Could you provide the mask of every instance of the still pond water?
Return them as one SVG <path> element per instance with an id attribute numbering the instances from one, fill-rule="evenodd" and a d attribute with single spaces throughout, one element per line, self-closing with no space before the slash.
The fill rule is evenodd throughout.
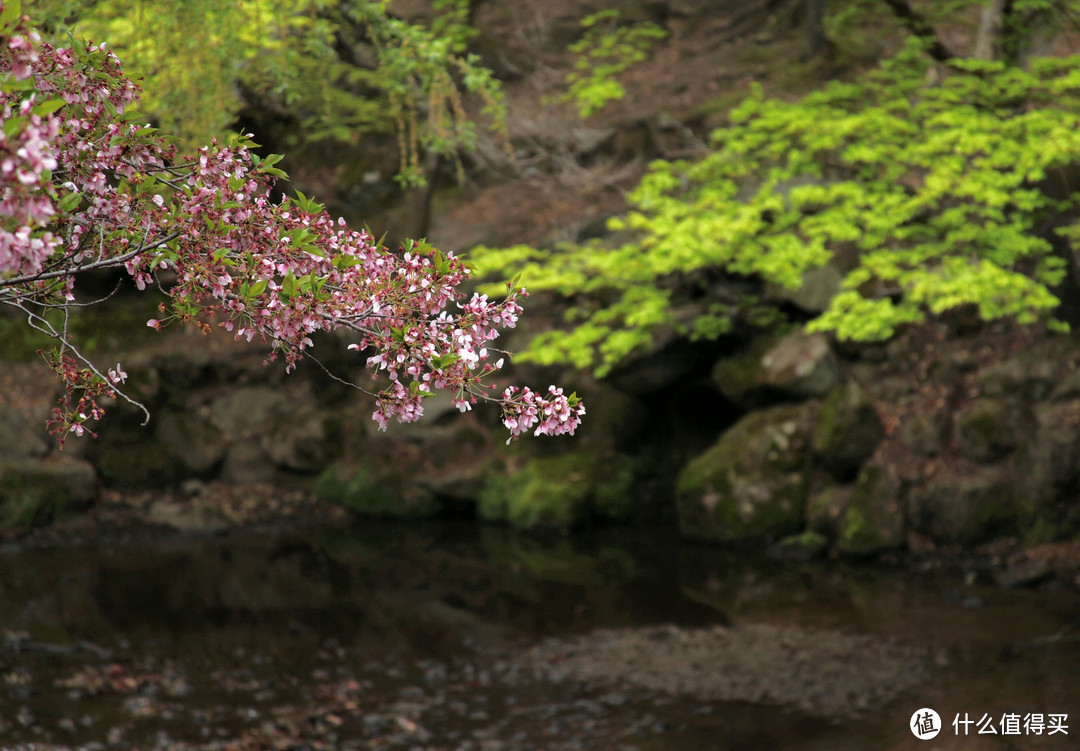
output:
<path id="1" fill-rule="evenodd" d="M 688 544 L 667 533 L 617 531 L 569 540 L 532 540 L 499 529 L 449 524 L 368 524 L 358 529 L 268 531 L 91 547 L 0 551 L 0 748 L 234 748 L 451 749 L 485 751 L 586 749 L 695 751 L 757 749 L 792 751 L 926 749 L 1080 749 L 1080 595 L 1067 589 L 1000 590 L 974 574 L 884 569 L 827 562 L 793 563 Z M 522 667 L 517 656 L 543 639 L 660 625 L 699 629 L 756 624 L 877 636 L 926 649 L 928 678 L 885 703 L 845 717 L 808 716 L 791 706 L 668 695 L 625 684 L 554 683 Z M 1001 720 L 1010 715 L 1065 714 L 1069 734 L 1002 733 Z M 919 741 L 909 728 L 913 711 L 934 707 L 945 725 L 935 740 Z M 958 735 L 951 721 L 966 714 L 973 722 L 992 717 L 997 734 Z"/>

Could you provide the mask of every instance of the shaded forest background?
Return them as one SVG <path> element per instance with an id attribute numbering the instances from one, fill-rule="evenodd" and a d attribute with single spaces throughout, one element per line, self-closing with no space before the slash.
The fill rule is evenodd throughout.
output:
<path id="1" fill-rule="evenodd" d="M 538 383 L 572 384 L 587 398 L 589 421 L 573 444 L 523 443 L 506 450 L 489 429 L 495 414 L 464 415 L 433 403 L 428 422 L 376 435 L 367 427 L 370 405 L 310 370 L 293 379 L 261 368 L 261 353 L 181 330 L 159 337 L 141 323 L 154 312 L 138 295 L 121 295 L 75 323 L 102 357 L 139 349 L 127 367 L 156 416 L 149 431 L 117 404 L 95 442 L 81 442 L 64 456 L 84 504 L 98 499 L 97 489 L 187 488 L 136 509 L 158 522 L 195 526 L 221 522 L 204 483 L 296 482 L 361 513 L 392 516 L 475 515 L 530 529 L 565 529 L 610 518 L 677 521 L 687 536 L 715 540 L 762 540 L 860 555 L 1017 535 L 1038 542 L 1067 539 L 1080 528 L 1075 508 L 1078 390 L 1071 384 L 1080 352 L 1066 332 L 1077 323 L 1075 167 L 1080 156 L 1080 78 L 1074 57 L 1077 8 L 1053 0 L 944 2 L 801 0 L 505 3 L 494 0 L 401 0 L 385 4 L 274 0 L 239 3 L 39 0 L 24 7 L 56 39 L 71 31 L 108 40 L 145 88 L 143 111 L 184 147 L 248 131 L 292 178 L 286 189 L 317 196 L 331 211 L 393 243 L 425 235 L 440 249 L 466 253 L 492 294 L 517 274 L 534 294 L 510 343 L 520 375 Z M 52 392 L 30 366 L 39 343 L 5 319 L 4 356 L 10 358 L 11 456 L 27 457 L 32 475 L 57 456 L 32 425 Z M 61 513 L 15 503 L 8 526 L 25 527 Z M 333 341 L 322 343 L 330 369 L 360 370 Z"/>

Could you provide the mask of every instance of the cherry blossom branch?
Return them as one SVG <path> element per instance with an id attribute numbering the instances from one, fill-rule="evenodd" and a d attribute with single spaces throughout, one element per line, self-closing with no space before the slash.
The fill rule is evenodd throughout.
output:
<path id="1" fill-rule="evenodd" d="M 43 43 L 24 18 L 0 15 L 0 114 L 6 125 L 0 136 L 0 304 L 12 304 L 27 314 L 29 325 L 58 341 L 47 359 L 66 387 L 51 425 L 60 441 L 103 413 L 96 398 L 117 396 L 150 413 L 118 388 L 125 377 L 119 365 L 104 374 L 81 353 L 67 331 L 68 312 L 76 306 L 76 275 L 94 269 L 123 268 L 140 291 L 161 282 L 160 270 L 170 271 L 164 317 L 146 322 L 156 330 L 174 321 L 193 323 L 208 333 L 216 323 L 237 338 L 265 342 L 290 372 L 313 345 L 312 335 L 345 327 L 361 338 L 347 349 L 371 352 L 364 363 L 383 388 L 369 391 L 334 375 L 312 357 L 330 376 L 376 398 L 375 421 L 384 429 L 391 418 L 408 423 L 422 416 L 424 397 L 443 389 L 462 412 L 480 399 L 499 402 L 511 439 L 530 429 L 537 435 L 573 433 L 585 411 L 579 400 L 552 385 L 544 395 L 513 385 L 494 397 L 483 381 L 503 367 L 504 359 L 493 345 L 503 329 L 515 327 L 526 292 L 512 284 L 501 302 L 461 291 L 470 273 L 460 258 L 420 242 L 391 253 L 365 232 L 350 230 L 305 195 L 271 202 L 282 172 L 273 166 L 281 157 L 259 158 L 248 135 L 225 147 L 215 143 L 182 160 L 152 129 L 122 114 L 138 97 L 138 87 L 124 76 L 119 61 L 101 45 L 78 43 L 66 50 Z M 62 309 L 65 322 L 59 331 L 35 310 Z"/>

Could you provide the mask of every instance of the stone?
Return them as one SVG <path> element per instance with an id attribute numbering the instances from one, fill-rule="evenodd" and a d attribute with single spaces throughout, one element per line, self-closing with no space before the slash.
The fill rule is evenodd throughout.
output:
<path id="1" fill-rule="evenodd" d="M 22 410 L 0 403 L 0 461 L 5 460 L 41 457 L 49 453 L 52 445 L 45 428 L 46 416 L 27 414 Z"/>
<path id="2" fill-rule="evenodd" d="M 221 430 L 210 422 L 200 411 L 166 409 L 156 416 L 154 434 L 154 440 L 168 447 L 169 452 L 175 454 L 189 473 L 201 476 L 207 476 L 220 465 L 225 456 L 227 447 Z"/>
<path id="3" fill-rule="evenodd" d="M 676 489 L 677 513 L 682 534 L 692 538 L 727 542 L 778 538 L 796 532 L 801 528 L 808 487 L 808 459 L 811 426 L 819 406 L 812 402 L 798 405 L 784 405 L 751 413 L 732 426 L 711 448 L 688 463 L 679 474 Z"/>
<path id="4" fill-rule="evenodd" d="M 1067 538 L 1080 532 L 1080 507 L 1075 503 L 1076 488 L 1080 486 L 1080 400 L 1039 405 L 1034 409 L 1036 428 L 1033 437 L 1025 442 L 1015 454 L 1011 476 L 1013 492 L 1018 504 L 1019 521 L 1025 539 L 1031 544 Z"/>
<path id="5" fill-rule="evenodd" d="M 830 485 L 810 496 L 807 503 L 806 514 L 806 525 L 808 530 L 816 532 L 831 540 L 835 540 L 839 537 L 841 526 L 846 514 L 853 486 Z"/>
<path id="6" fill-rule="evenodd" d="M 1052 577 L 1054 571 L 1046 561 L 1027 561 L 1011 565 L 994 577 L 999 587 L 1006 588 L 1034 587 Z"/>
<path id="7" fill-rule="evenodd" d="M 1033 420 L 1027 409 L 1012 401 L 995 398 L 983 398 L 975 400 L 957 413 L 955 419 L 955 435 L 957 450 L 964 458 L 981 463 L 995 463 L 1014 451 L 1032 430 Z"/>
<path id="8" fill-rule="evenodd" d="M 853 478 L 864 461 L 870 458 L 885 435 L 883 423 L 863 389 L 854 381 L 835 389 L 823 403 L 813 435 L 811 445 L 816 462 L 839 480 L 849 480 Z"/>
<path id="9" fill-rule="evenodd" d="M 1069 372 L 1058 382 L 1051 395 L 1051 400 L 1055 402 L 1075 400 L 1080 398 L 1080 369 L 1074 369 Z"/>
<path id="10" fill-rule="evenodd" d="M 771 284 L 767 286 L 767 293 L 770 298 L 791 303 L 808 313 L 821 313 L 825 311 L 840 288 L 844 275 L 835 265 L 830 263 L 804 272 L 800 286 L 793 290 L 781 285 Z"/>
<path id="11" fill-rule="evenodd" d="M 334 503 L 364 516 L 409 519 L 434 517 L 442 511 L 442 504 L 434 494 L 411 480 L 407 472 L 400 471 L 410 465 L 405 462 L 390 467 L 382 463 L 377 456 L 369 456 L 357 463 L 336 462 L 325 469 L 315 483 L 315 494 L 322 500 Z"/>
<path id="12" fill-rule="evenodd" d="M 269 482 L 275 479 L 276 471 L 270 459 L 262 449 L 258 442 L 250 439 L 234 441 L 229 447 L 220 474 L 220 479 L 234 483 L 252 483 Z"/>
<path id="13" fill-rule="evenodd" d="M 518 471 L 505 475 L 493 475 L 478 498 L 477 513 L 483 519 L 491 521 L 506 521 L 514 528 L 525 531 L 567 531 L 594 517 L 610 519 L 626 519 L 632 511 L 631 489 L 633 478 L 633 467 L 630 458 L 604 453 L 575 453 L 532 458 Z"/>
<path id="14" fill-rule="evenodd" d="M 905 541 L 904 486 L 895 468 L 888 464 L 871 462 L 863 466 L 852 490 L 840 527 L 840 532 L 835 548 L 838 553 L 852 557 L 868 557 L 901 546 Z"/>
<path id="15" fill-rule="evenodd" d="M 101 430 L 100 437 L 87 445 L 87 455 L 107 485 L 132 488 L 151 488 L 164 487 L 185 479 L 190 473 L 182 458 L 169 446 L 148 439 L 151 435 L 146 428 L 139 425 L 110 423 Z"/>
<path id="16" fill-rule="evenodd" d="M 277 416 L 292 408 L 285 396 L 278 391 L 264 386 L 254 386 L 237 389 L 214 400 L 210 406 L 211 420 L 222 432 L 229 442 L 257 437 Z"/>
<path id="17" fill-rule="evenodd" d="M 825 396 L 840 383 L 839 363 L 825 336 L 819 333 L 812 334 L 796 333 L 783 338 L 762 358 L 763 380 L 765 384 L 792 396 L 803 398 Z"/>
<path id="18" fill-rule="evenodd" d="M 1057 365 L 1055 361 L 1044 356 L 1033 357 L 1025 353 L 1014 358 L 985 369 L 976 378 L 983 394 L 990 397 L 1020 398 L 1031 401 L 1042 401 L 1050 395 L 1056 381 Z"/>
<path id="19" fill-rule="evenodd" d="M 937 543 L 980 543 L 1002 535 L 1014 535 L 1018 533 L 1018 519 L 1013 500 L 1013 491 L 1007 467 L 971 467 L 955 467 L 941 471 L 928 483 L 912 489 L 907 500 L 908 516 L 913 530 L 928 537 Z"/>
<path id="20" fill-rule="evenodd" d="M 26 458 L 0 463 L 0 528 L 27 528 L 41 526 L 88 509 L 97 497 L 97 477 L 93 466 L 86 461 L 67 459 L 43 459 Z"/>
<path id="21" fill-rule="evenodd" d="M 774 557 L 801 562 L 820 557 L 826 552 L 829 542 L 825 536 L 815 531 L 808 530 L 799 534 L 785 537 L 769 548 L 769 554 Z"/>
<path id="22" fill-rule="evenodd" d="M 158 500 L 151 504 L 147 513 L 148 519 L 153 523 L 166 525 L 183 532 L 206 533 L 214 533 L 226 530 L 229 526 L 229 522 L 220 514 L 208 508 L 188 503 L 184 504 L 165 500 Z"/>
<path id="23" fill-rule="evenodd" d="M 941 416 L 935 413 L 928 413 L 920 411 L 915 411 L 908 414 L 901 420 L 897 433 L 898 439 L 906 448 L 919 455 L 926 457 L 932 457 L 940 455 L 944 449 L 944 436 L 946 431 Z"/>
<path id="24" fill-rule="evenodd" d="M 606 377 L 607 382 L 617 389 L 631 395 L 641 395 L 655 393 L 671 386 L 698 367 L 701 354 L 699 348 L 672 333 L 659 334 L 655 337 L 656 343 L 646 351 L 630 355 Z"/>
<path id="25" fill-rule="evenodd" d="M 272 415 L 270 427 L 259 436 L 259 444 L 265 454 L 274 465 L 285 470 L 301 473 L 313 473 L 319 471 L 336 458 L 340 442 L 337 438 L 340 431 L 330 414 L 309 405 L 301 405 L 287 411 Z"/>
<path id="26" fill-rule="evenodd" d="M 754 339 L 743 349 L 716 361 L 709 377 L 720 393 L 728 400 L 744 410 L 748 410 L 774 404 L 783 397 L 765 383 L 764 373 L 761 363 L 763 358 L 776 344 L 778 339 L 768 336 L 759 336 Z"/>

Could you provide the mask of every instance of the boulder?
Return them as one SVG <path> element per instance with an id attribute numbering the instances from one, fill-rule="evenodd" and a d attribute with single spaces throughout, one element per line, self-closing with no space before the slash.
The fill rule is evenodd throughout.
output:
<path id="1" fill-rule="evenodd" d="M 828 308 L 832 299 L 840 289 L 845 274 L 831 262 L 826 265 L 811 269 L 803 273 L 800 286 L 794 290 L 780 285 L 770 283 L 765 290 L 770 298 L 791 303 L 807 312 L 820 314 Z"/>
<path id="2" fill-rule="evenodd" d="M 698 367 L 702 356 L 701 348 L 671 332 L 661 332 L 655 336 L 653 345 L 648 350 L 628 356 L 605 378 L 613 387 L 630 395 L 639 395 L 655 393 L 671 386 Z"/>
<path id="3" fill-rule="evenodd" d="M 86 461 L 67 459 L 50 460 L 26 458 L 0 463 L 0 528 L 24 528 L 41 526 L 85 510 L 91 506 L 97 495 L 97 478 L 93 466 Z"/>
<path id="4" fill-rule="evenodd" d="M 809 531 L 817 532 L 832 541 L 838 539 L 843 521 L 845 518 L 853 486 L 831 485 L 819 491 L 810 495 L 807 503 L 806 516 L 806 526 Z"/>
<path id="5" fill-rule="evenodd" d="M 229 446 L 220 473 L 220 478 L 226 482 L 237 483 L 253 483 L 270 482 L 274 480 L 277 474 L 274 466 L 269 458 L 258 442 L 251 440 L 236 440 Z"/>
<path id="6" fill-rule="evenodd" d="M 980 386 L 982 394 L 989 397 L 1020 398 L 1034 402 L 1041 401 L 1050 396 L 1058 379 L 1057 374 L 1060 352 L 1056 351 L 1046 351 L 1046 344 L 1020 353 L 1012 358 L 987 368 L 978 374 L 976 381 Z"/>
<path id="7" fill-rule="evenodd" d="M 2 404 L 0 404 L 0 461 L 14 459 L 43 457 L 50 451 L 52 444 L 45 428 L 47 418 L 43 415 L 28 415 L 22 410 Z"/>
<path id="8" fill-rule="evenodd" d="M 329 413 L 311 404 L 302 404 L 282 413 L 278 413 L 273 416 L 268 427 L 259 438 L 259 444 L 263 452 L 276 467 L 296 473 L 314 473 L 324 468 L 338 455 L 340 443 L 338 439 L 340 431 L 338 423 Z"/>
<path id="9" fill-rule="evenodd" d="M 724 433 L 714 446 L 687 464 L 679 474 L 676 491 L 680 530 L 688 537 L 719 541 L 736 541 L 783 537 L 801 529 L 808 486 L 808 459 L 811 428 L 818 409 L 817 403 L 774 407 L 749 414 Z"/>
<path id="10" fill-rule="evenodd" d="M 862 467 L 848 500 L 835 549 L 843 555 L 856 557 L 871 556 L 886 550 L 901 547 L 905 538 L 904 497 L 905 488 L 895 468 L 885 463 L 870 462 Z"/>
<path id="11" fill-rule="evenodd" d="M 556 456 L 531 458 L 520 470 L 490 478 L 478 499 L 477 512 L 482 519 L 505 522 L 522 531 L 567 531 L 591 518 L 626 519 L 632 511 L 631 489 L 633 478 L 633 468 L 629 458 L 597 453 L 569 453 Z"/>
<path id="12" fill-rule="evenodd" d="M 944 438 L 947 432 L 942 415 L 923 411 L 912 411 L 901 420 L 897 433 L 897 437 L 903 446 L 916 454 L 925 457 L 934 457 L 942 453 L 945 447 Z"/>
<path id="13" fill-rule="evenodd" d="M 257 438 L 276 417 L 291 410 L 294 406 L 280 391 L 264 386 L 254 386 L 237 389 L 214 400 L 210 406 L 210 418 L 230 442 L 242 439 Z"/>
<path id="14" fill-rule="evenodd" d="M 954 427 L 957 451 L 965 458 L 978 463 L 995 463 L 1014 451 L 1032 430 L 1033 420 L 1029 410 L 1017 402 L 996 398 L 979 398 L 960 410 L 955 417 Z"/>
<path id="15" fill-rule="evenodd" d="M 784 337 L 761 359 L 762 377 L 765 384 L 793 397 L 803 398 L 824 396 L 840 384 L 840 370 L 838 360 L 825 336 L 819 333 L 809 334 L 800 332 Z"/>
<path id="16" fill-rule="evenodd" d="M 1080 533 L 1080 508 L 1075 501 L 1077 490 L 1080 486 L 1080 399 L 1037 406 L 1034 411 L 1037 428 L 1032 439 L 1025 442 L 1016 454 L 1012 478 L 1013 493 L 1018 502 L 1019 521 L 1025 538 L 1032 542 L 1043 542 L 1061 539 Z"/>
<path id="17" fill-rule="evenodd" d="M 883 423 L 863 389 L 854 381 L 833 390 L 822 406 L 812 438 L 811 446 L 816 462 L 839 480 L 851 480 L 865 460 L 870 458 L 885 435 Z"/>
<path id="18" fill-rule="evenodd" d="M 389 467 L 383 464 L 375 457 L 369 457 L 364 461 L 353 463 L 339 461 L 326 468 L 320 475 L 315 485 L 315 494 L 322 500 L 337 504 L 364 516 L 391 518 L 426 518 L 438 515 L 442 509 L 442 504 L 432 492 L 409 480 L 408 472 L 402 472 L 403 466 Z"/>
<path id="19" fill-rule="evenodd" d="M 153 434 L 156 441 L 168 447 L 169 452 L 175 454 L 190 475 L 206 476 L 221 464 L 226 452 L 226 444 L 221 430 L 210 422 L 201 410 L 189 410 L 165 409 L 155 417 Z"/>
<path id="20" fill-rule="evenodd" d="M 908 517 L 914 530 L 938 543 L 958 543 L 971 544 L 984 542 L 997 535 L 1016 535 L 1018 518 L 1013 501 L 1014 496 L 1007 467 L 966 466 L 954 464 L 934 476 L 931 482 L 912 489 L 907 500 Z"/>
<path id="21" fill-rule="evenodd" d="M 710 376 L 711 380 L 722 395 L 732 403 L 745 410 L 758 408 L 781 400 L 782 396 L 766 385 L 762 365 L 762 359 L 776 344 L 777 340 L 773 337 L 761 336 L 755 338 L 742 350 L 717 360 L 712 369 Z"/>
<path id="22" fill-rule="evenodd" d="M 826 551 L 829 545 L 828 539 L 822 534 L 812 530 L 808 530 L 799 534 L 787 536 L 769 548 L 769 554 L 782 559 L 803 562 L 822 556 Z"/>
<path id="23" fill-rule="evenodd" d="M 495 463 L 495 443 L 491 426 L 484 425 L 471 415 L 460 415 L 455 411 L 454 419 L 446 423 L 428 426 L 427 433 L 419 444 L 413 446 L 417 459 L 410 472 L 415 482 L 438 498 L 443 499 L 461 508 L 473 508 Z"/>
<path id="24" fill-rule="evenodd" d="M 87 444 L 86 450 L 87 456 L 93 463 L 104 482 L 109 485 L 134 488 L 154 488 L 167 486 L 189 477 L 191 472 L 180 455 L 171 446 L 148 440 L 151 436 L 147 428 L 136 423 L 131 424 L 124 422 L 110 422 L 101 429 L 100 438 Z"/>

